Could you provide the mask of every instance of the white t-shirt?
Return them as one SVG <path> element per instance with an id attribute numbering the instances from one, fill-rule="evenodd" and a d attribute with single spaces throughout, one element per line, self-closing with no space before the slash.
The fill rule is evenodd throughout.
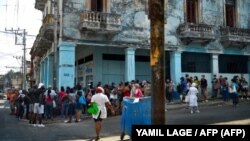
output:
<path id="1" fill-rule="evenodd" d="M 56 90 L 51 90 L 51 94 L 50 92 L 51 96 L 53 96 L 53 97 L 57 95 L 55 91 Z M 44 94 L 44 96 L 47 96 L 48 94 L 48 90 L 46 90 Z"/>
<path id="2" fill-rule="evenodd" d="M 100 118 L 102 119 L 107 118 L 107 110 L 105 104 L 107 102 L 109 102 L 109 100 L 107 96 L 102 93 L 96 93 L 96 94 L 92 96 L 91 101 L 92 102 L 96 102 L 99 110 L 97 114 L 96 115 L 92 115 L 93 118 L 97 119 L 100 111 L 101 111 L 101 113 Z"/>

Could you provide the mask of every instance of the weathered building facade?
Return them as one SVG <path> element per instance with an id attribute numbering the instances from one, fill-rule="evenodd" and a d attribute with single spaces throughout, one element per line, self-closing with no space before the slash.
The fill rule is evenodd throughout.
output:
<path id="1" fill-rule="evenodd" d="M 56 79 L 56 87 L 65 86 L 72 86 L 79 82 L 86 86 L 90 82 L 108 84 L 112 82 L 119 83 L 120 81 L 143 80 L 151 80 L 150 55 L 150 22 L 148 18 L 148 0 L 63 0 L 52 2 L 48 0 L 36 0 L 35 7 L 43 12 L 44 20 L 38 35 L 30 53 L 32 57 L 33 65 L 33 76 L 37 83 L 42 82 L 46 85 L 52 85 Z M 165 40 L 166 66 L 165 64 L 166 76 L 178 83 L 181 77 L 188 73 L 191 77 L 195 75 L 199 77 L 204 74 L 210 83 L 213 74 L 227 76 L 230 80 L 233 75 L 243 75 L 246 79 L 250 81 L 250 17 L 250 2 L 246 0 L 165 0 Z M 55 69 L 56 76 L 52 74 Z"/>

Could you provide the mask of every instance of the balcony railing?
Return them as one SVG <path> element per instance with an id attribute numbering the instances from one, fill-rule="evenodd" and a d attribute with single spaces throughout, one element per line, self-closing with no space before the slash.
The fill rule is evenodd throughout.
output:
<path id="1" fill-rule="evenodd" d="M 46 39 L 45 38 L 40 36 L 41 35 L 37 35 L 37 36 L 32 47 L 32 52 L 33 52 L 32 54 L 36 56 L 40 56 L 40 57 L 44 55 L 51 46 L 51 42 Z"/>
<path id="2" fill-rule="evenodd" d="M 54 39 L 54 28 L 55 28 L 54 24 L 54 20 L 53 16 L 55 15 L 51 14 L 48 14 L 44 17 L 43 22 L 43 24 L 41 28 L 40 27 L 40 32 L 41 36 L 42 36 L 47 39 L 51 41 L 55 40 Z M 58 22 L 58 26 L 59 28 L 59 24 Z M 58 31 L 59 33 L 59 30 Z"/>
<path id="3" fill-rule="evenodd" d="M 80 16 L 80 23 L 81 21 L 80 29 L 84 31 L 89 30 L 89 31 L 94 30 L 97 32 L 100 31 L 115 32 L 119 32 L 121 27 L 120 15 L 111 13 L 105 13 L 93 11 L 83 11 Z"/>
<path id="4" fill-rule="evenodd" d="M 225 27 L 223 28 L 222 26 L 221 31 L 221 35 L 226 35 L 226 36 L 230 35 L 237 36 L 249 36 L 250 38 L 250 29 L 235 28 L 233 27 Z"/>
<path id="5" fill-rule="evenodd" d="M 250 29 L 246 29 L 231 27 L 222 27 L 220 28 L 221 34 L 221 42 L 226 46 L 234 46 L 243 48 L 248 45 L 250 45 Z"/>
<path id="6" fill-rule="evenodd" d="M 184 23 L 185 24 L 181 24 L 178 28 L 178 31 L 180 39 L 185 43 L 183 44 L 188 44 L 192 42 L 200 43 L 205 44 L 213 40 L 215 40 L 215 36 L 213 26 L 205 24 L 200 24 Z"/>

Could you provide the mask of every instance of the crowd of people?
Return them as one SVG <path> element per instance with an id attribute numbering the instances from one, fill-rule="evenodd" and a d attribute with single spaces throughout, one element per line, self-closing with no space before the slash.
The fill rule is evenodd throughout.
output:
<path id="1" fill-rule="evenodd" d="M 136 81 L 132 80 L 131 82 L 120 82 L 117 87 L 114 82 L 110 85 L 104 85 L 100 82 L 94 87 L 92 83 L 89 84 L 87 89 L 85 89 L 79 84 L 72 88 L 68 87 L 61 87 L 60 90 L 53 90 L 51 86 L 45 87 L 43 83 L 39 83 L 39 86 L 34 86 L 27 91 L 12 89 L 8 91 L 7 95 L 10 105 L 11 114 L 15 115 L 17 119 L 21 120 L 23 118 L 28 119 L 30 124 L 31 124 L 35 127 L 46 127 L 43 123 L 44 120 L 52 120 L 56 117 L 59 117 L 63 119 L 65 123 L 78 122 L 81 120 L 81 115 L 90 115 L 87 111 L 87 107 L 88 109 L 93 102 L 97 103 L 99 111 L 96 115 L 92 114 L 92 118 L 94 119 L 96 132 L 96 140 L 100 140 L 100 133 L 102 126 L 102 120 L 108 116 L 119 115 L 122 113 L 122 102 L 124 97 L 131 97 L 138 98 L 151 96 L 151 85 L 149 81 Z M 174 100 L 174 93 L 178 93 L 180 102 L 188 104 L 191 114 L 200 112 L 198 106 L 198 101 L 207 102 L 208 100 L 207 92 L 208 82 L 204 75 L 202 75 L 200 81 L 197 76 L 191 77 L 187 74 L 185 78 L 181 76 L 180 81 L 177 85 L 170 79 L 166 79 L 165 83 L 166 93 L 166 102 L 171 104 Z M 225 102 L 231 98 L 234 106 L 236 107 L 239 102 L 239 98 L 249 100 L 248 91 L 249 86 L 244 77 L 234 76 L 229 83 L 227 77 L 223 77 L 222 74 L 219 78 L 215 75 L 211 82 L 212 86 L 212 93 L 211 98 L 216 99 L 220 94 Z"/>
<path id="2" fill-rule="evenodd" d="M 30 124 L 40 127 L 45 127 L 41 120 L 53 120 L 54 117 L 58 116 L 64 119 L 66 123 L 71 123 L 72 121 L 79 122 L 82 114 L 88 114 L 86 110 L 91 102 L 91 98 L 96 94 L 96 88 L 101 87 L 104 89 L 103 94 L 105 94 L 108 98 L 114 111 L 114 115 L 120 115 L 122 111 L 122 103 L 123 97 L 133 97 L 138 98 L 151 95 L 151 86 L 149 81 L 137 81 L 133 80 L 130 82 L 121 82 L 116 86 L 114 82 L 110 85 L 106 84 L 104 85 L 100 82 L 94 87 L 92 83 L 89 84 L 87 89 L 85 89 L 79 84 L 72 88 L 68 87 L 61 87 L 60 90 L 54 90 L 49 85 L 47 89 L 41 82 L 38 86 L 34 86 L 27 91 L 23 90 L 18 91 L 14 90 L 9 92 L 8 98 L 11 108 L 11 113 L 16 115 L 18 119 L 22 119 L 25 113 L 25 118 L 29 119 Z M 174 93 L 178 93 L 180 101 L 184 103 L 189 103 L 192 114 L 194 111 L 199 112 L 198 107 L 198 101 L 208 102 L 207 90 L 208 84 L 205 75 L 201 75 L 201 80 L 197 76 L 191 77 L 187 74 L 185 77 L 181 77 L 180 81 L 177 85 L 170 79 L 166 79 L 165 85 L 166 87 L 166 101 L 171 104 L 174 100 Z M 229 83 L 227 77 L 213 75 L 212 83 L 212 92 L 211 99 L 216 99 L 220 94 L 225 102 L 232 98 L 234 106 L 236 106 L 238 102 L 238 98 L 249 100 L 248 91 L 248 82 L 242 77 L 234 76 Z M 110 116 L 112 112 L 108 110 L 106 115 Z"/>
<path id="3" fill-rule="evenodd" d="M 226 102 L 230 100 L 228 99 L 232 99 L 233 105 L 236 107 L 239 102 L 239 98 L 242 100 L 247 99 L 245 100 L 250 100 L 248 93 L 249 89 L 249 85 L 245 78 L 243 76 L 239 77 L 238 75 L 233 76 L 233 77 L 230 82 L 229 82 L 227 77 L 223 77 L 221 74 L 218 78 L 216 77 L 218 76 L 214 75 L 211 83 L 212 85 L 211 99 L 217 99 L 221 96 L 224 102 Z M 185 78 L 183 77 L 180 78 L 180 82 L 177 86 L 176 89 L 180 96 L 180 101 L 188 103 L 190 108 L 190 113 L 194 113 L 194 108 L 196 112 L 199 112 L 198 107 L 198 101 L 207 102 L 208 100 L 207 92 L 208 82 L 204 75 L 201 75 L 201 79 L 199 80 L 197 76 L 191 77 L 187 74 L 186 74 Z M 166 82 L 166 99 L 170 102 L 174 101 L 173 100 L 174 88 L 175 84 L 171 80 L 167 79 Z"/>
<path id="4" fill-rule="evenodd" d="M 79 84 L 72 88 L 68 87 L 61 87 L 59 91 L 57 90 L 53 90 L 51 86 L 45 87 L 43 83 L 40 83 L 37 87 L 36 85 L 31 88 L 27 91 L 23 90 L 19 90 L 13 89 L 8 91 L 7 96 L 10 104 L 11 114 L 15 115 L 20 120 L 24 118 L 28 119 L 30 124 L 36 127 L 44 127 L 43 120 L 52 120 L 56 117 L 63 118 L 65 123 L 78 122 L 81 120 L 81 115 L 89 115 L 86 111 L 89 106 L 91 102 L 92 97 L 96 94 L 96 89 L 99 87 L 103 88 L 103 92 L 108 98 L 114 111 L 113 115 L 111 110 L 106 111 L 108 116 L 115 115 L 120 115 L 122 111 L 121 107 L 123 98 L 124 96 L 134 97 L 138 98 L 144 96 L 150 96 L 150 83 L 146 81 L 140 83 L 137 81 L 131 81 L 131 83 L 127 82 L 125 83 L 121 82 L 117 87 L 113 82 L 111 85 L 106 85 L 102 86 L 101 82 L 98 83 L 95 88 L 91 83 L 87 89 L 85 89 Z"/>

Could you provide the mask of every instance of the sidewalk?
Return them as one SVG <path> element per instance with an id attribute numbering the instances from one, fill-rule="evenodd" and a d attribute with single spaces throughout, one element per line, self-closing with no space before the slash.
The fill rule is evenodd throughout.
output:
<path id="1" fill-rule="evenodd" d="M 218 99 L 214 100 L 209 100 L 206 102 L 198 102 L 198 106 L 200 107 L 207 106 L 212 106 L 216 105 L 220 106 L 224 104 L 229 104 L 233 103 L 231 101 L 225 102 L 221 99 Z M 170 103 L 166 104 L 167 111 L 168 110 L 174 110 L 178 109 L 187 108 L 188 106 L 188 104 L 187 103 L 173 102 L 175 103 Z"/>

